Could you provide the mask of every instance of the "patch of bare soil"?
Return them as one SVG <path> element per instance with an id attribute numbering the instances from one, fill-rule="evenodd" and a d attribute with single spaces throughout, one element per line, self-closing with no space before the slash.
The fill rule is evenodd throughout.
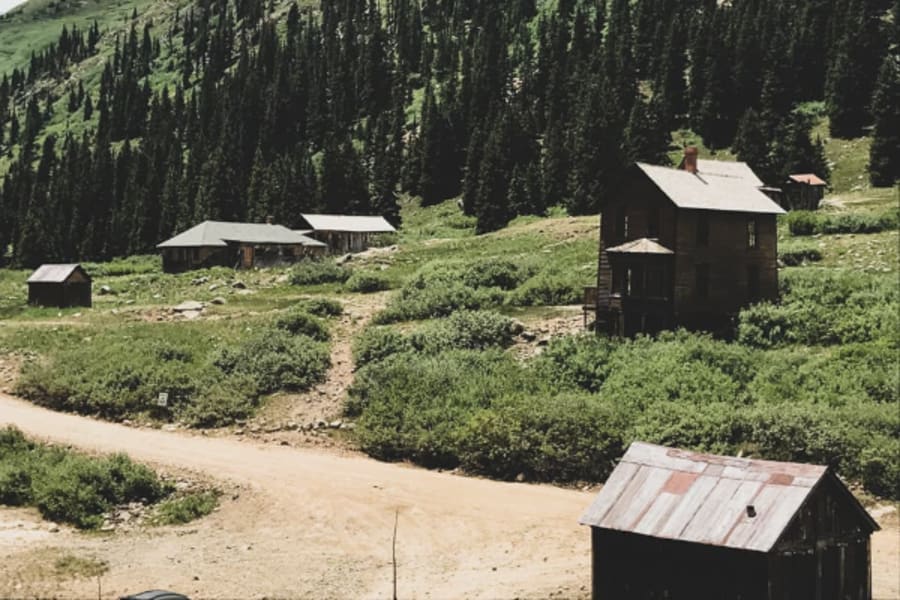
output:
<path id="1" fill-rule="evenodd" d="M 21 370 L 22 365 L 25 359 L 22 355 L 16 354 L 0 354 L 0 393 L 12 393 L 13 388 Z"/>
<path id="2" fill-rule="evenodd" d="M 585 331 L 584 318 L 581 306 L 561 306 L 559 307 L 549 307 L 550 314 L 522 319 L 524 330 L 517 338 L 513 347 L 514 354 L 521 359 L 526 359 L 540 354 L 553 338 L 560 336 L 574 335 Z"/>

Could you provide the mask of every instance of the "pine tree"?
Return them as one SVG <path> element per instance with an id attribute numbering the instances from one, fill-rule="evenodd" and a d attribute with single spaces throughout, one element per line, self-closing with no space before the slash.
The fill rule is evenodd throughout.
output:
<path id="1" fill-rule="evenodd" d="M 883 62 L 880 70 L 872 105 L 872 111 L 874 118 L 873 138 L 870 150 L 869 165 L 869 172 L 872 185 L 881 187 L 894 185 L 900 178 L 900 61 L 896 56 L 889 54 Z"/>
<path id="2" fill-rule="evenodd" d="M 770 149 L 771 132 L 764 126 L 760 117 L 756 110 L 749 108 L 742 117 L 739 124 L 732 148 L 733 152 L 740 161 L 746 162 L 763 181 L 775 183 L 775 175 L 770 159 L 771 147 Z"/>

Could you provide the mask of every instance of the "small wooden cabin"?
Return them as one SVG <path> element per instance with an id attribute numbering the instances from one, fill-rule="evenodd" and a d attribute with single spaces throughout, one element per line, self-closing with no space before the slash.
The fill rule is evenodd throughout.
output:
<path id="1" fill-rule="evenodd" d="M 36 306 L 66 308 L 71 307 L 92 307 L 92 279 L 84 269 L 78 264 L 45 264 L 38 268 L 27 280 L 29 294 L 28 303 Z"/>
<path id="2" fill-rule="evenodd" d="M 331 254 L 344 254 L 361 252 L 369 248 L 374 236 L 382 234 L 395 233 L 396 229 L 382 216 L 359 216 L 315 214 L 301 214 L 307 229 L 300 232 L 326 244 Z"/>
<path id="3" fill-rule="evenodd" d="M 782 206 L 788 210 L 816 210 L 819 206 L 824 197 L 827 186 L 827 183 L 815 174 L 810 173 L 806 174 L 795 174 L 789 176 L 783 187 Z"/>
<path id="4" fill-rule="evenodd" d="M 304 258 L 323 256 L 327 249 L 325 244 L 280 225 L 270 223 L 260 224 L 206 221 L 158 245 L 162 254 L 164 271 L 172 273 L 215 266 L 222 266 L 241 269 L 273 267 L 294 263 Z"/>
<path id="5" fill-rule="evenodd" d="M 785 211 L 761 190 L 762 183 L 744 163 L 720 163 L 716 161 L 697 161 L 695 149 L 688 148 L 683 170 L 637 163 L 629 169 L 620 188 L 605 205 L 602 213 L 598 287 L 586 290 L 585 311 L 595 313 L 597 332 L 627 336 L 679 327 L 716 331 L 726 328 L 743 306 L 758 301 L 778 298 L 776 217 Z"/>
<path id="6" fill-rule="evenodd" d="M 699 454 L 641 443 L 633 443 L 579 523 L 592 527 L 592 596 L 594 600 L 871 600 L 870 535 L 880 528 L 835 474 L 826 467 Z"/>

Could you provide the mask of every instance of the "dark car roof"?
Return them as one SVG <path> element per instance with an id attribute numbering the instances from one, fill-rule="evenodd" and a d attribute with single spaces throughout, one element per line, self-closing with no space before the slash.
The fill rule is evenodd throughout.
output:
<path id="1" fill-rule="evenodd" d="M 151 590 L 132 595 L 120 597 L 120 600 L 189 600 L 187 597 L 181 594 L 174 592 L 162 590 Z"/>

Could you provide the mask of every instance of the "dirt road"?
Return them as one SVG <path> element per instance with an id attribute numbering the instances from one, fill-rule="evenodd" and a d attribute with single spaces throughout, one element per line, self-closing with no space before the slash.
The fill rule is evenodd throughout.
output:
<path id="1" fill-rule="evenodd" d="M 63 532 L 33 548 L 23 543 L 0 550 L 0 596 L 51 595 L 62 597 L 96 596 L 96 580 L 47 581 L 22 566 L 45 558 L 48 545 L 107 561 L 111 569 L 103 578 L 104 596 L 156 587 L 170 587 L 197 597 L 383 598 L 391 596 L 391 536 L 395 512 L 399 510 L 398 581 L 400 598 L 491 598 L 586 597 L 589 583 L 589 535 L 575 523 L 593 495 L 551 487 L 503 483 L 448 475 L 352 457 L 149 430 L 139 430 L 48 411 L 0 394 L 0 425 L 11 423 L 34 436 L 101 452 L 125 451 L 137 459 L 158 465 L 201 471 L 243 487 L 237 500 L 226 499 L 221 510 L 199 523 L 177 528 L 108 537 L 87 536 Z M 876 591 L 879 598 L 897 599 L 897 529 L 895 520 L 874 542 Z"/>

